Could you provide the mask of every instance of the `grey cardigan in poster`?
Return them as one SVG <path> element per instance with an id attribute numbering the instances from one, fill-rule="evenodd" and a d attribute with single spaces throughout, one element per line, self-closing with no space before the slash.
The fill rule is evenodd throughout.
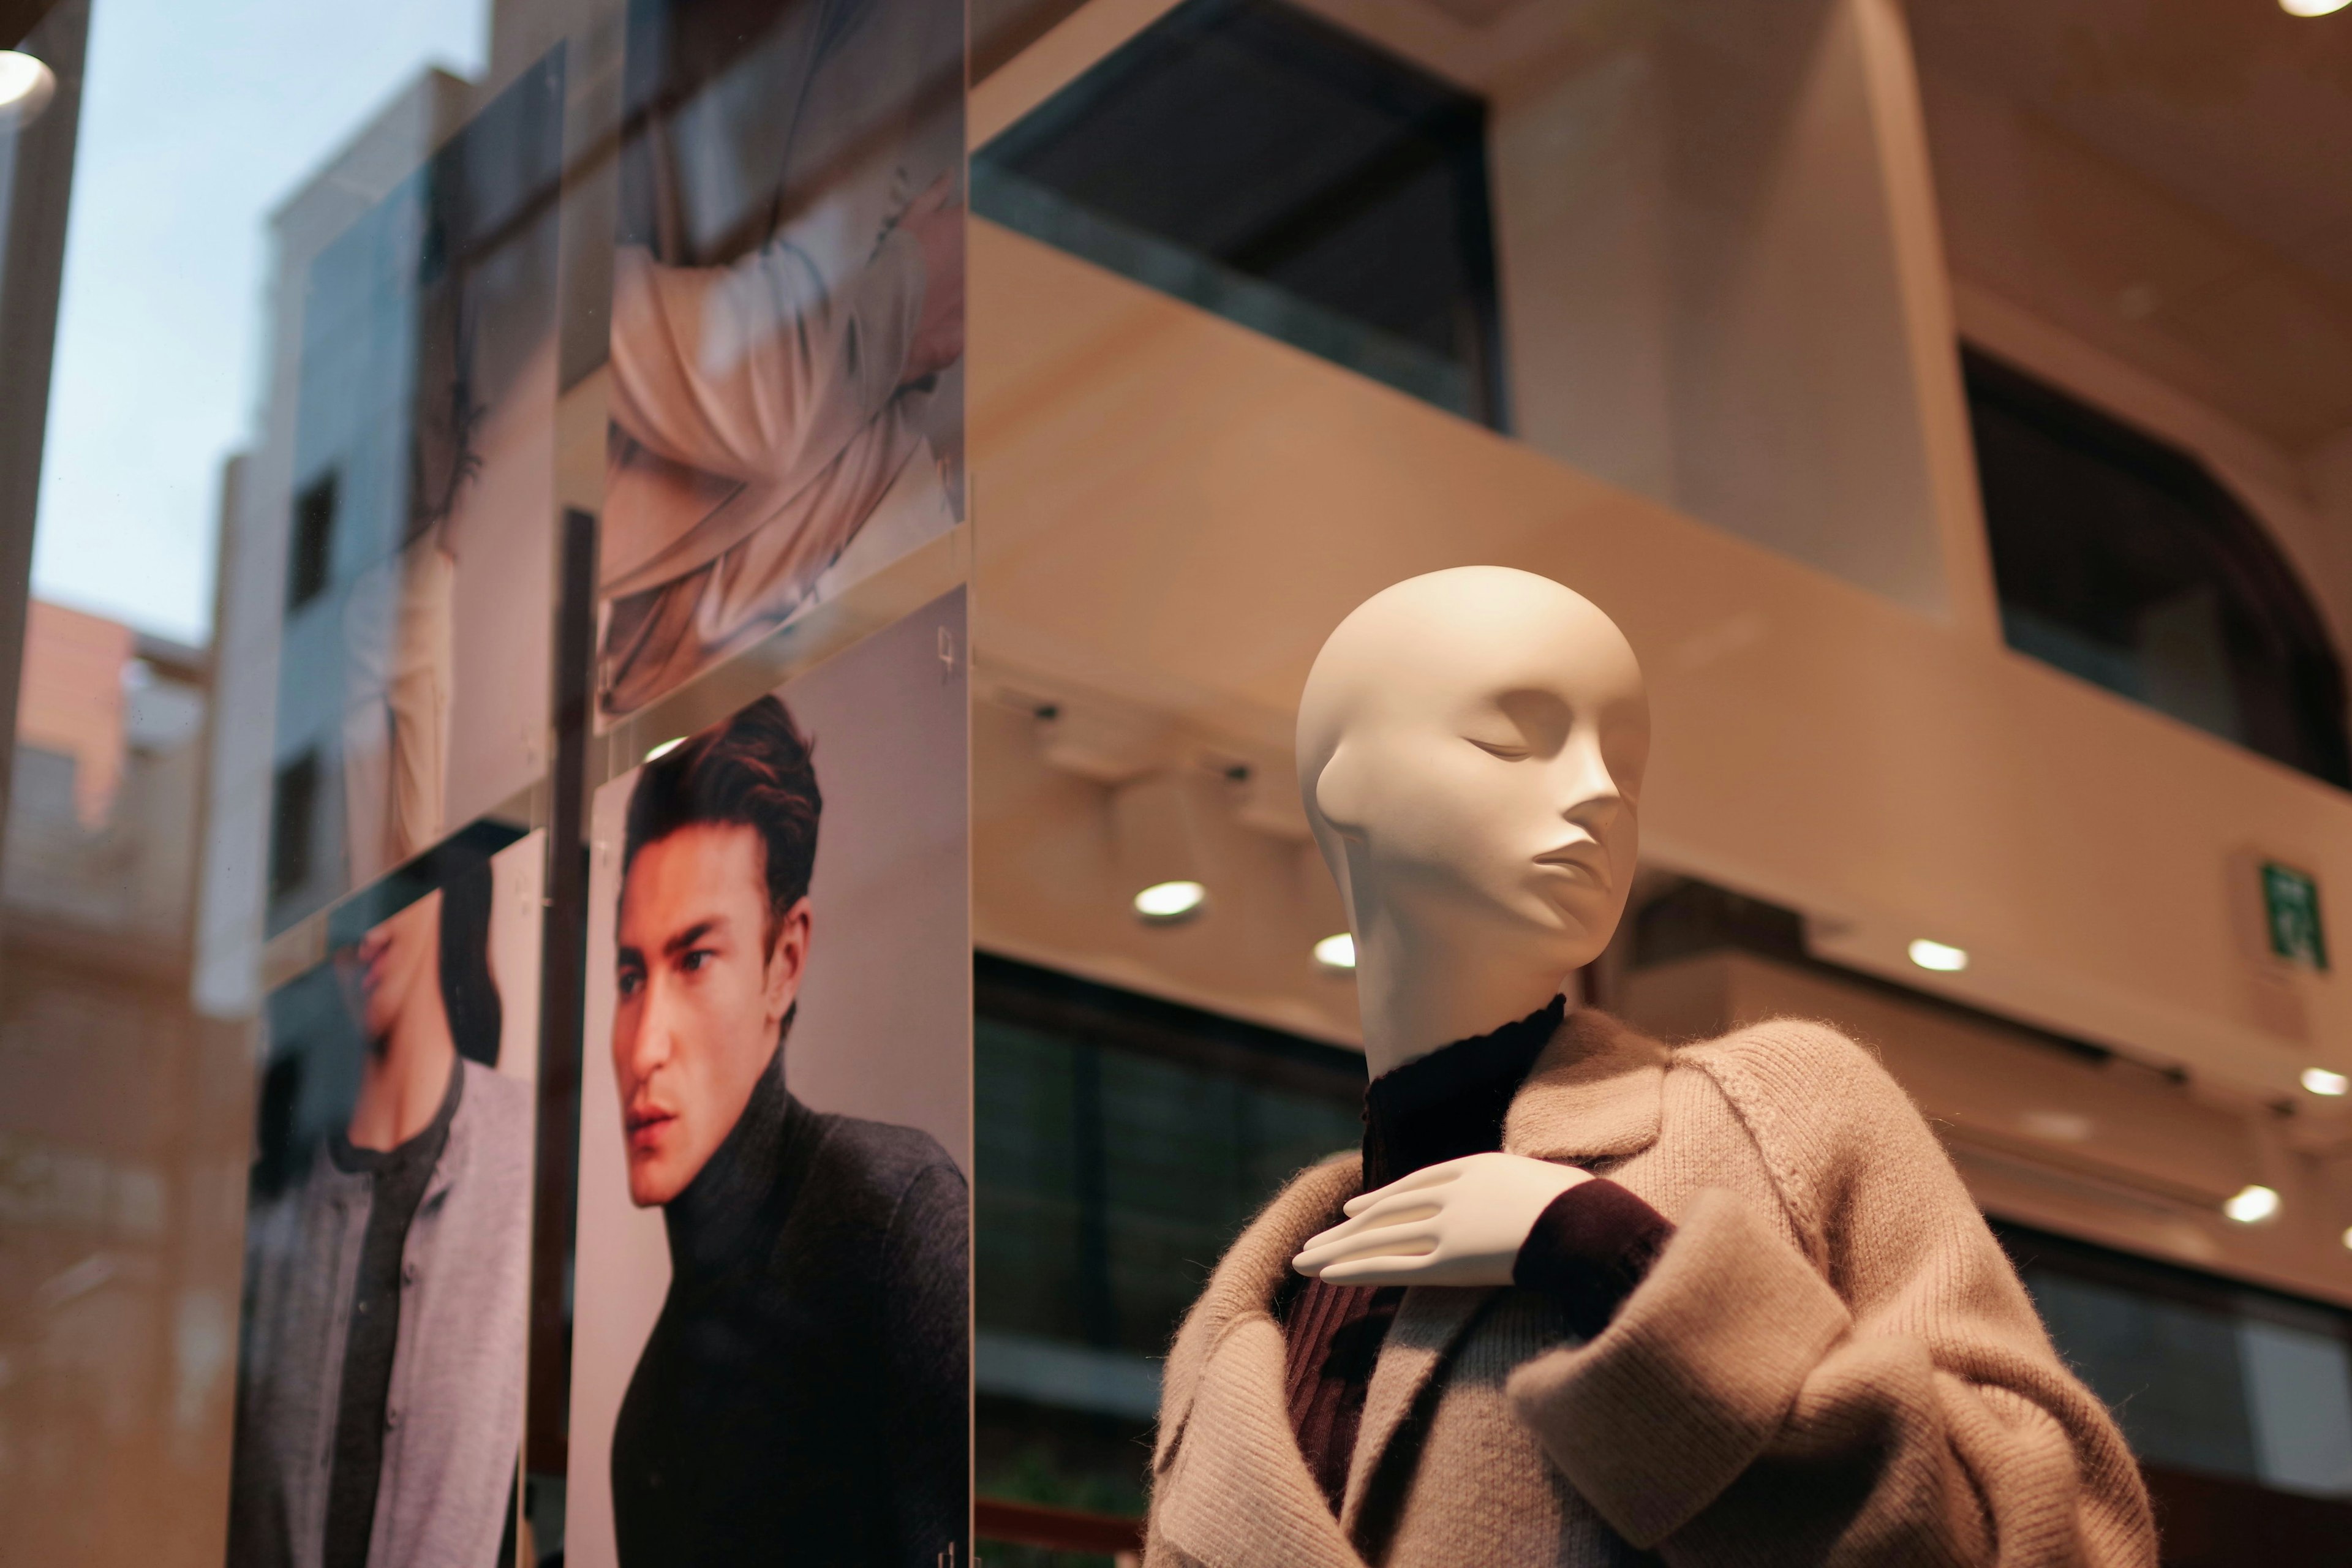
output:
<path id="1" fill-rule="evenodd" d="M 523 1416 L 533 1100 L 530 1086 L 467 1061 L 459 1104 L 403 1247 L 403 1296 L 390 1383 L 380 1487 L 368 1557 L 369 1568 L 425 1568 L 493 1561 L 505 1529 Z M 301 1180 L 248 1214 L 245 1306 L 227 1559 L 230 1568 L 320 1568 L 348 1324 L 373 1187 L 369 1174 L 339 1171 L 322 1145 Z"/>

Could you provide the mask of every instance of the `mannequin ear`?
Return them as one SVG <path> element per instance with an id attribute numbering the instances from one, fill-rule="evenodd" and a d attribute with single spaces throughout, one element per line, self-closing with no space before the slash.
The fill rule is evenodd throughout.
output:
<path id="1" fill-rule="evenodd" d="M 1309 792 L 1311 812 L 1341 838 L 1360 841 L 1363 837 L 1363 770 L 1358 752 L 1343 739 L 1316 776 Z"/>

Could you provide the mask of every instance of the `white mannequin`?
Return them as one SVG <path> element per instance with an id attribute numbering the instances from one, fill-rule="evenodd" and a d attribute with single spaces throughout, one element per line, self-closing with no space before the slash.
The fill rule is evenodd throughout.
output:
<path id="1" fill-rule="evenodd" d="M 1606 947 L 1622 911 L 1636 858 L 1636 805 L 1650 734 L 1640 667 L 1621 631 L 1591 603 L 1552 581 L 1517 570 L 1476 565 L 1433 573 L 1391 586 L 1359 606 L 1329 637 L 1310 672 L 1298 712 L 1297 753 L 1307 814 L 1350 912 L 1368 1068 L 1374 1078 L 1456 1040 L 1487 1032 L 1539 1010 Z M 1504 1286 L 1536 1221 L 1556 1196 L 1590 1176 L 1571 1166 L 1491 1152 L 1433 1165 L 1347 1203 L 1348 1220 L 1311 1238 L 1294 1261 L 1299 1272 L 1338 1284 Z"/>

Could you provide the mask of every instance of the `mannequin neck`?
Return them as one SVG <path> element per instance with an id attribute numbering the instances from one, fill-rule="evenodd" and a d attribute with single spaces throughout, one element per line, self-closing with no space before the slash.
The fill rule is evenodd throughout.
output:
<path id="1" fill-rule="evenodd" d="M 1374 1079 L 1454 1042 L 1487 1033 L 1545 1007 L 1567 984 L 1565 973 L 1506 944 L 1479 942 L 1474 932 L 1464 941 L 1445 942 L 1407 932 L 1393 921 L 1374 916 L 1359 934 L 1356 974 L 1368 1070 Z"/>
<path id="2" fill-rule="evenodd" d="M 436 984 L 426 988 L 424 1005 L 406 1007 L 389 1031 L 371 1044 L 362 1062 L 361 1086 L 345 1134 L 354 1147 L 383 1152 L 394 1149 L 424 1130 L 437 1113 L 446 1092 L 457 1054 L 453 1036 Z"/>

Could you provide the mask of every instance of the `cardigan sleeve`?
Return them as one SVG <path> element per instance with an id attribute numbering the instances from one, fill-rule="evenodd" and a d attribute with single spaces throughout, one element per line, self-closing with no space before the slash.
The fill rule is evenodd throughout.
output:
<path id="1" fill-rule="evenodd" d="M 1593 1178 L 1572 1186 L 1554 1199 L 1538 1216 L 1515 1261 L 1513 1283 L 1550 1296 L 1563 1307 L 1570 1327 L 1583 1340 L 1597 1337 L 1643 1279 L 1674 1233 L 1674 1225 L 1633 1192 L 1608 1178 Z"/>
<path id="2" fill-rule="evenodd" d="M 2020 1282 L 1918 1111 L 1869 1054 L 1826 1027 L 1789 1023 L 1759 1026 L 1696 1056 L 1754 1137 L 1791 1225 L 1725 1189 L 1700 1191 L 1651 1269 L 1601 1334 L 1530 1361 L 1510 1378 L 1509 1399 L 1567 1479 L 1622 1536 L 1679 1568 L 1948 1564 L 2153 1568 L 2156 1539 L 2137 1470 L 2108 1412 L 2058 1360 Z"/>

